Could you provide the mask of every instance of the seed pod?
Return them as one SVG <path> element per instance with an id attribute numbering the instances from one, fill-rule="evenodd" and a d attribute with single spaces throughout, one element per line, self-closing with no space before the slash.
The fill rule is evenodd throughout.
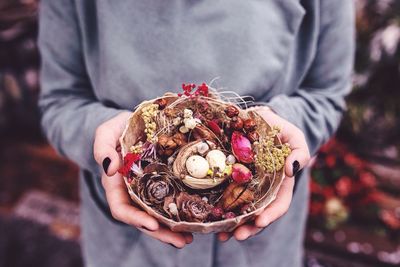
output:
<path id="1" fill-rule="evenodd" d="M 235 209 L 243 205 L 250 203 L 254 200 L 254 193 L 249 189 L 242 185 L 240 185 L 236 183 L 230 183 L 223 193 L 223 195 L 220 201 L 220 203 L 222 207 L 225 211 L 230 211 Z"/>

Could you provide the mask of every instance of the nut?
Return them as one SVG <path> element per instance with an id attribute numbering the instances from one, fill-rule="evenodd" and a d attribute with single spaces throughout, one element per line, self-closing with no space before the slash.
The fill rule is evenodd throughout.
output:
<path id="1" fill-rule="evenodd" d="M 239 115 L 239 111 L 235 106 L 231 105 L 229 106 L 225 109 L 225 111 L 226 115 L 231 118 L 232 118 Z"/>
<path id="2" fill-rule="evenodd" d="M 240 117 L 234 116 L 236 117 L 233 117 L 230 123 L 230 127 L 235 130 L 240 130 L 242 129 L 244 125 L 243 121 Z"/>
<path id="3" fill-rule="evenodd" d="M 167 103 L 166 99 L 162 98 L 156 100 L 155 99 L 154 104 L 157 104 L 159 109 L 161 110 L 165 108 L 167 104 Z"/>
<path id="4" fill-rule="evenodd" d="M 249 132 L 247 135 L 248 139 L 253 143 L 259 140 L 259 134 L 255 131 L 251 131 L 253 132 Z"/>
<path id="5" fill-rule="evenodd" d="M 256 122 L 252 119 L 247 119 L 243 122 L 243 126 L 244 128 L 247 132 L 251 132 L 255 130 L 257 125 L 256 126 Z"/>

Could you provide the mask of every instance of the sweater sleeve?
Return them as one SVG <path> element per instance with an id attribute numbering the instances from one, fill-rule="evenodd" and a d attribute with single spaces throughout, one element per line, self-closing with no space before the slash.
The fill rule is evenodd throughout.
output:
<path id="1" fill-rule="evenodd" d="M 323 143 L 327 141 L 339 125 L 342 113 L 346 107 L 344 99 L 351 89 L 351 76 L 353 67 L 354 47 L 354 18 L 353 1 L 342 0 L 338 1 L 320 0 L 320 28 L 316 54 L 310 69 L 301 85 L 292 95 L 278 95 L 274 97 L 267 103 L 276 113 L 294 124 L 304 132 L 311 154 L 314 154 Z"/>
<path id="2" fill-rule="evenodd" d="M 42 128 L 49 141 L 58 152 L 76 163 L 82 168 L 95 173 L 99 170 L 93 156 L 94 133 L 98 125 L 116 115 L 121 111 L 104 106 L 94 95 L 86 70 L 81 49 L 81 42 L 73 0 L 44 0 L 40 2 L 39 25 L 39 47 L 41 55 L 41 91 L 39 99 L 39 106 L 42 116 Z"/>

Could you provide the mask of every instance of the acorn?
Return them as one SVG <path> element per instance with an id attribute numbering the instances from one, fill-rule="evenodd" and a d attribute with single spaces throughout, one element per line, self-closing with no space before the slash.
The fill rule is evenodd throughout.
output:
<path id="1" fill-rule="evenodd" d="M 256 131 L 252 131 L 252 132 L 247 133 L 247 138 L 253 143 L 259 140 L 259 135 Z"/>
<path id="2" fill-rule="evenodd" d="M 235 130 L 239 130 L 239 132 L 242 128 L 243 129 L 244 124 L 243 120 L 239 117 L 236 116 L 232 118 L 230 124 L 230 128 L 234 129 Z"/>
<path id="3" fill-rule="evenodd" d="M 231 118 L 232 118 L 239 115 L 239 111 L 235 106 L 231 105 L 229 106 L 225 109 L 225 111 L 226 115 Z"/>
<path id="4" fill-rule="evenodd" d="M 246 131 L 247 132 L 251 132 L 255 130 L 257 125 L 256 126 L 256 122 L 252 119 L 246 119 L 243 123 L 243 127 Z"/>

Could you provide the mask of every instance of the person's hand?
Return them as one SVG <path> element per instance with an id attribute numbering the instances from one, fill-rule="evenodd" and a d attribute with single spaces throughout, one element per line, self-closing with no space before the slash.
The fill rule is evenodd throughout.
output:
<path id="1" fill-rule="evenodd" d="M 132 204 L 122 176 L 117 171 L 122 165 L 121 157 L 117 150 L 119 139 L 125 127 L 127 120 L 130 116 L 130 112 L 121 112 L 120 114 L 100 125 L 97 129 L 95 134 L 94 149 L 94 157 L 98 164 L 102 165 L 104 172 L 102 176 L 102 184 L 105 190 L 108 203 L 113 217 L 117 220 L 133 226 L 144 233 L 163 242 L 170 244 L 178 248 L 182 248 L 193 241 L 193 236 L 189 233 L 180 233 L 174 232 L 159 224 L 156 219 L 149 215 L 144 211 L 136 207 Z"/>
<path id="2" fill-rule="evenodd" d="M 244 240 L 258 233 L 270 224 L 281 217 L 288 211 L 292 198 L 294 183 L 294 177 L 297 172 L 308 164 L 310 156 L 303 132 L 298 128 L 292 124 L 280 117 L 267 107 L 258 107 L 253 109 L 257 112 L 272 126 L 278 126 L 281 130 L 279 136 L 283 143 L 289 143 L 292 150 L 291 154 L 287 157 L 285 165 L 285 177 L 277 194 L 276 199 L 259 214 L 254 221 L 248 223 L 238 227 L 231 233 L 224 232 L 218 234 L 218 240 L 225 242 L 233 236 L 238 240 Z"/>

